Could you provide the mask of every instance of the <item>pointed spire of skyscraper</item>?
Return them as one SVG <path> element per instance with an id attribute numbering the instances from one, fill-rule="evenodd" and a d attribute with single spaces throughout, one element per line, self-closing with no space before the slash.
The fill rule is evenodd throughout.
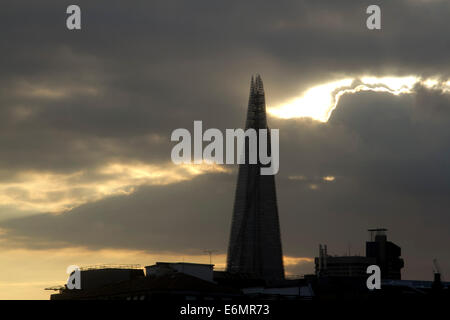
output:
<path id="1" fill-rule="evenodd" d="M 256 74 L 255 85 L 256 91 L 260 94 L 264 94 L 264 91 L 263 82 L 259 74 Z"/>

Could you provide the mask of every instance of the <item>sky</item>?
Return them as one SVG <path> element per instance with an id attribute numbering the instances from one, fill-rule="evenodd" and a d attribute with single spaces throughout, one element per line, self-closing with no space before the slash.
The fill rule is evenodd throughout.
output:
<path id="1" fill-rule="evenodd" d="M 450 166 L 450 37 L 450 2 L 445 0 L 343 1 L 205 1 L 80 1 L 82 30 L 70 31 L 66 28 L 66 7 L 74 2 L 4 0 L 0 7 L 0 299 L 49 299 L 49 293 L 42 288 L 65 283 L 67 266 L 116 263 L 149 265 L 157 261 L 209 262 L 204 250 L 216 250 L 212 259 L 218 268 L 224 268 L 238 168 L 232 165 L 174 165 L 171 160 L 171 132 L 179 127 L 193 130 L 193 121 L 202 120 L 204 128 L 239 128 L 244 126 L 251 75 L 260 73 L 264 82 L 269 126 L 280 130 L 280 168 L 276 181 L 285 268 L 290 275 L 311 273 L 319 243 L 327 244 L 330 254 L 363 254 L 369 228 L 382 227 L 389 229 L 388 238 L 401 247 L 405 265 L 402 275 L 406 279 L 432 280 L 432 260 L 437 257 L 444 279 L 450 277 Z M 376 3 L 381 7 L 382 30 L 366 29 L 366 7 Z"/>

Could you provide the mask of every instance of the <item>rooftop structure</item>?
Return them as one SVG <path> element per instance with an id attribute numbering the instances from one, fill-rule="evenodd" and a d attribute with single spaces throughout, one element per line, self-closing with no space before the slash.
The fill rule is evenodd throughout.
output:
<path id="1" fill-rule="evenodd" d="M 174 263 L 162 262 L 158 262 L 154 265 L 145 267 L 147 277 L 158 276 L 177 272 L 193 276 L 206 281 L 213 282 L 213 269 L 214 265 L 208 264 L 189 263 L 181 262 Z"/>

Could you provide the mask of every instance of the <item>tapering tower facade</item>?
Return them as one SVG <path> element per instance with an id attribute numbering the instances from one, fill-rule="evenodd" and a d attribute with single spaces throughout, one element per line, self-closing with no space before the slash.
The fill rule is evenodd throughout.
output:
<path id="1" fill-rule="evenodd" d="M 227 260 L 227 271 L 233 273 L 246 273 L 265 280 L 279 280 L 284 278 L 284 270 L 282 258 L 282 251 L 279 222 L 274 175 L 261 175 L 261 167 L 265 166 L 258 161 L 256 164 L 249 164 L 248 157 L 248 140 L 246 139 L 245 147 L 246 160 L 244 165 L 240 163 L 236 190 Z M 254 79 L 252 76 L 246 123 L 246 129 L 253 128 L 258 131 L 260 129 L 268 129 L 266 115 L 265 96 L 262 79 L 258 74 Z M 271 154 L 270 135 L 268 135 L 267 148 Z"/>

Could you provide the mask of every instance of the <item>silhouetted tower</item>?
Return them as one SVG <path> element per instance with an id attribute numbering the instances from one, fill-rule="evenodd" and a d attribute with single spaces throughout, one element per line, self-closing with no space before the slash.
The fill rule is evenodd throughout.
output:
<path id="1" fill-rule="evenodd" d="M 233 273 L 247 273 L 264 280 L 276 280 L 284 278 L 284 271 L 282 259 L 282 251 L 274 175 L 261 175 L 260 170 L 264 165 L 260 163 L 254 164 L 249 164 L 248 154 L 249 148 L 247 138 L 245 145 L 246 162 L 239 166 L 239 170 L 236 190 L 227 262 L 227 271 Z M 254 80 L 252 76 L 246 124 L 246 128 L 267 129 L 267 125 L 265 105 L 265 97 L 262 79 L 258 74 Z M 271 152 L 270 137 L 268 133 L 268 152 Z"/>
<path id="2" fill-rule="evenodd" d="M 438 264 L 436 257 L 434 260 L 433 258 L 433 266 L 434 280 L 432 284 L 432 288 L 434 293 L 441 292 L 441 291 L 443 288 L 442 282 L 441 279 L 441 273 L 440 268 Z"/>
<path id="3" fill-rule="evenodd" d="M 401 248 L 395 244 L 387 240 L 386 233 L 387 229 L 381 228 L 369 229 L 371 238 L 370 241 L 366 242 L 366 257 L 376 258 L 376 264 L 381 268 L 381 279 L 401 279 L 401 270 L 404 266 L 404 262 L 401 256 Z"/>

